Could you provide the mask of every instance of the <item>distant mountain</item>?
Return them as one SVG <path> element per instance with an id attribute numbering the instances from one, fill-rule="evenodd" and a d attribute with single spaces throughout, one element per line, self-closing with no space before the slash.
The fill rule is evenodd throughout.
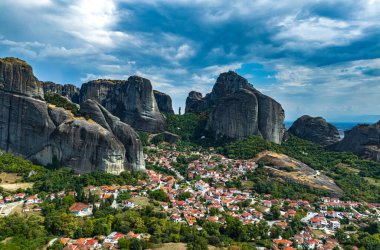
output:
<path id="1" fill-rule="evenodd" d="M 361 123 L 374 123 L 380 120 L 380 115 L 358 115 L 356 116 L 342 116 L 329 119 L 332 123 L 350 122 Z"/>

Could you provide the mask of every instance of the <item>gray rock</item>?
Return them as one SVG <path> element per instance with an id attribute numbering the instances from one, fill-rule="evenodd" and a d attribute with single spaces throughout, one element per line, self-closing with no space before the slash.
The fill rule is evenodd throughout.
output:
<path id="1" fill-rule="evenodd" d="M 258 125 L 258 102 L 256 96 L 252 92 L 245 90 L 241 90 L 234 94 L 218 99 L 216 107 L 212 111 L 209 117 L 206 129 L 213 132 L 217 138 L 221 138 L 223 137 L 240 139 L 259 134 Z"/>
<path id="2" fill-rule="evenodd" d="M 284 120 L 285 118 L 285 113 L 282 107 L 278 102 L 271 98 L 256 91 L 255 94 L 258 100 L 259 113 L 258 114 L 258 124 L 259 130 L 262 136 L 266 139 L 276 143 L 280 143 L 283 139 L 285 132 Z"/>
<path id="3" fill-rule="evenodd" d="M 19 59 L 10 57 L 11 58 L 6 58 L 0 59 L 0 89 L 6 90 L 11 92 L 25 95 L 38 98 L 43 100 L 44 96 L 43 89 L 41 84 L 33 74 L 32 67 L 25 62 Z"/>
<path id="4" fill-rule="evenodd" d="M 351 152 L 363 157 L 379 162 L 380 162 L 380 120 L 378 122 L 372 125 L 364 124 L 358 125 L 350 130 L 345 131 L 345 136 L 341 141 L 331 145 L 327 148 L 334 150 Z"/>
<path id="5" fill-rule="evenodd" d="M 155 139 L 155 138 L 162 137 L 162 139 L 164 142 L 171 143 L 175 143 L 182 139 L 181 138 L 179 135 L 165 131 L 165 132 L 158 134 L 152 137 L 152 141 L 156 140 Z"/>
<path id="6" fill-rule="evenodd" d="M 67 98 L 68 99 L 72 102 L 75 103 L 79 104 L 79 95 L 80 89 L 75 86 L 71 84 L 66 84 L 62 85 L 49 81 L 44 81 L 46 82 L 41 82 L 43 87 L 44 93 L 45 94 L 57 94 Z"/>
<path id="7" fill-rule="evenodd" d="M 98 80 L 89 82 L 83 84 L 80 93 L 80 98 L 81 104 L 88 99 L 95 100 L 103 106 L 114 115 L 120 118 L 124 122 L 132 126 L 133 128 L 150 132 L 159 132 L 164 131 L 165 118 L 160 112 L 153 93 L 152 86 L 149 80 L 136 76 L 131 76 L 127 81 L 113 80 Z"/>
<path id="8" fill-rule="evenodd" d="M 142 144 L 138 135 L 133 129 L 132 127 L 127 124 L 120 121 L 120 119 L 114 116 L 97 102 L 90 99 L 81 104 L 81 112 L 88 115 L 93 120 L 109 131 L 113 133 L 123 145 L 125 149 L 126 169 L 134 171 L 145 171 L 145 161 L 143 155 L 143 151 Z"/>
<path id="9" fill-rule="evenodd" d="M 191 91 L 188 96 L 186 100 L 185 114 L 186 113 L 198 113 L 205 110 L 207 107 L 206 99 L 202 97 L 202 94 L 198 92 L 194 91 Z"/>
<path id="10" fill-rule="evenodd" d="M 225 137 L 235 139 L 240 139 L 255 135 L 260 135 L 266 139 L 276 143 L 281 143 L 285 131 L 284 122 L 285 114 L 280 104 L 271 98 L 261 93 L 257 90 L 244 78 L 234 72 L 230 71 L 225 73 L 220 74 L 213 88 L 212 92 L 204 97 L 199 93 L 191 91 L 186 101 L 186 112 L 193 112 L 197 113 L 204 112 L 209 113 L 209 118 L 206 126 L 206 130 L 212 133 L 216 138 Z"/>
<path id="11" fill-rule="evenodd" d="M 160 112 L 165 113 L 174 114 L 174 111 L 172 105 L 172 100 L 170 96 L 164 93 L 160 92 L 156 90 L 153 90 L 154 96 L 158 106 Z"/>
<path id="12" fill-rule="evenodd" d="M 70 117 L 69 114 L 65 109 L 57 107 L 49 106 L 48 104 L 48 113 L 51 119 L 55 125 L 55 126 L 59 126 L 61 124 Z"/>
<path id="13" fill-rule="evenodd" d="M 134 143 L 138 138 L 135 132 L 130 127 L 111 115 L 101 106 L 97 106 L 100 110 L 105 121 L 98 121 L 110 125 L 108 130 L 92 120 L 87 120 L 82 117 L 76 117 L 69 111 L 51 105 L 40 99 L 42 95 L 36 95 L 29 90 L 35 90 L 40 82 L 32 75 L 27 77 L 36 81 L 28 81 L 28 86 L 25 86 L 25 77 L 7 75 L 7 84 L 0 85 L 0 149 L 16 154 L 23 155 L 28 159 L 47 165 L 52 163 L 55 157 L 62 166 L 73 168 L 77 172 L 87 172 L 100 170 L 115 174 L 118 174 L 126 170 L 143 170 L 144 166 L 141 143 Z M 13 64 L 22 64 L 11 66 L 17 69 L 24 67 L 31 71 L 31 67 L 22 61 L 11 60 Z M 14 74 L 18 75 L 19 71 L 15 70 Z"/>
<path id="14" fill-rule="evenodd" d="M 76 172 L 83 173 L 99 170 L 114 174 L 119 174 L 125 170 L 125 149 L 122 143 L 109 131 L 95 123 L 91 123 L 83 119 L 76 119 L 72 120 L 66 121 L 60 125 L 52 136 L 56 146 L 56 154 L 62 165 L 74 168 Z"/>
<path id="15" fill-rule="evenodd" d="M 0 148 L 8 152 L 23 155 L 28 158 L 32 158 L 33 159 L 36 154 L 41 151 L 47 146 L 51 144 L 51 140 L 50 135 L 52 134 L 56 127 L 49 116 L 47 106 L 45 102 L 34 98 L 1 90 L 0 91 Z M 39 159 L 44 163 L 47 161 Z"/>
<path id="16" fill-rule="evenodd" d="M 321 117 L 313 117 L 305 115 L 296 120 L 289 129 L 288 131 L 292 134 L 302 139 L 311 141 L 319 144 L 323 146 L 330 145 L 339 141 L 340 139 L 339 132 L 337 128 L 333 125 L 329 123 Z"/>

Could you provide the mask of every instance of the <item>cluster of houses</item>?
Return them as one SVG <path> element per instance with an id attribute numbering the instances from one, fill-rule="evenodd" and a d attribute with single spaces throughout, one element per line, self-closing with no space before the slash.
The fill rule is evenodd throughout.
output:
<path id="1" fill-rule="evenodd" d="M 329 250 L 339 246 L 339 242 L 334 238 L 334 234 L 345 225 L 350 224 L 362 226 L 370 221 L 380 221 L 380 204 L 369 204 L 339 200 L 338 198 L 324 197 L 318 202 L 310 202 L 306 200 L 275 199 L 269 194 L 263 195 L 255 194 L 248 188 L 227 187 L 231 180 L 243 177 L 245 173 L 255 170 L 257 166 L 255 162 L 247 160 L 233 160 L 214 153 L 212 148 L 206 152 L 179 152 L 174 147 L 158 148 L 153 145 L 148 148 L 150 152 L 145 155 L 147 163 L 168 169 L 172 175 L 149 169 L 147 171 L 147 179 L 139 181 L 137 185 L 111 186 L 88 186 L 85 192 L 96 196 L 98 201 L 91 204 L 76 202 L 70 208 L 70 212 L 77 216 L 92 216 L 93 210 L 101 205 L 101 202 L 113 197 L 111 206 L 116 209 L 121 208 L 133 209 L 137 206 L 132 199 L 116 199 L 123 193 L 128 192 L 131 197 L 147 197 L 150 191 L 162 189 L 168 197 L 168 202 L 159 203 L 160 209 L 167 212 L 169 219 L 179 223 L 186 223 L 191 226 L 197 226 L 197 220 L 202 218 L 209 221 L 224 224 L 224 218 L 222 214 L 226 213 L 238 219 L 244 224 L 256 223 L 267 218 L 274 206 L 280 210 L 280 217 L 273 219 L 267 220 L 269 226 L 277 226 L 285 230 L 289 227 L 290 222 L 297 216 L 301 216 L 303 230 L 287 239 L 280 238 L 273 240 L 272 249 L 284 249 L 288 250 L 300 248 L 307 249 Z M 130 232 L 125 235 L 121 233 L 115 232 L 101 239 L 76 239 L 60 238 L 66 249 L 112 249 L 117 247 L 118 239 L 125 237 L 141 239 L 146 236 Z M 0 205 L 22 200 L 26 204 L 40 204 L 42 200 L 37 195 L 30 196 L 20 193 L 12 196 L 0 197 Z M 176 169 L 175 164 L 180 156 L 195 158 L 191 162 L 187 162 L 186 171 Z M 49 194 L 46 198 L 51 200 L 77 194 L 71 191 L 63 191 L 57 194 Z"/>
<path id="2" fill-rule="evenodd" d="M 58 239 L 63 246 L 63 250 L 98 250 L 105 249 L 114 250 L 118 249 L 118 243 L 121 238 L 132 239 L 142 239 L 149 240 L 149 235 L 137 234 L 131 231 L 126 234 L 119 232 L 113 232 L 107 236 L 99 236 L 95 238 L 85 238 L 75 239 L 67 238 L 63 237 Z"/>

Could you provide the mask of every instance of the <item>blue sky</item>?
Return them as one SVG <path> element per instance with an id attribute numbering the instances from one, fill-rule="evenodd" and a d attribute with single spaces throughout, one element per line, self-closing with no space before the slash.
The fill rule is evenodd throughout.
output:
<path id="1" fill-rule="evenodd" d="M 25 0 L 1 0 L 0 5 L 0 57 L 13 56 L 27 60 L 33 67 L 35 73 L 40 80 L 49 80 L 59 83 L 73 83 L 78 86 L 89 80 L 101 78 L 124 79 L 136 74 L 150 79 L 155 89 L 168 93 L 172 96 L 175 109 L 184 105 L 188 92 L 194 90 L 209 93 L 219 73 L 229 70 L 234 70 L 246 77 L 257 89 L 279 101 L 284 107 L 287 120 L 292 120 L 304 114 L 323 116 L 331 120 L 338 120 L 344 116 L 380 114 L 380 0 L 350 0 L 338 1 L 328 0 L 308 1 L 242 0 L 238 1 L 216 0 Z"/>

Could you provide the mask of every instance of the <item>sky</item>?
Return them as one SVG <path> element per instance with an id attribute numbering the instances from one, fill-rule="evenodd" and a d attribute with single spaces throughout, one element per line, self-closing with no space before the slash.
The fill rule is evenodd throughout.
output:
<path id="1" fill-rule="evenodd" d="M 254 87 L 282 104 L 288 122 L 302 115 L 322 116 L 332 121 L 343 120 L 345 116 L 380 115 L 380 0 L 311 0 L 307 1 L 291 0 L 142 0 L 0 0 L 0 57 L 11 56 L 21 58 L 31 64 L 37 77 L 44 81 L 50 80 L 60 84 L 71 83 L 78 86 L 87 81 L 100 78 L 115 79 L 125 79 L 134 74 L 150 79 L 154 88 L 171 95 L 175 111 L 180 107 L 184 110 L 186 97 L 192 89 L 206 94 L 210 92 L 218 74 L 232 69 L 247 78 Z"/>

